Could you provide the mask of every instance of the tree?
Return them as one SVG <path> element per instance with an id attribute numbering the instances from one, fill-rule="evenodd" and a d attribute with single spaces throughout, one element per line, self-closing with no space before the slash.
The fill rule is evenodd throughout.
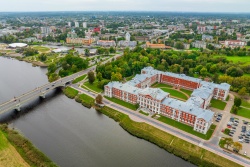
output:
<path id="1" fill-rule="evenodd" d="M 95 99 L 97 104 L 102 104 L 103 97 L 101 96 L 103 95 L 98 94 L 96 98 L 97 99 Z"/>
<path id="2" fill-rule="evenodd" d="M 182 42 L 176 42 L 175 47 L 178 49 L 184 49 L 184 46 Z"/>
<path id="3" fill-rule="evenodd" d="M 204 66 L 200 71 L 200 75 L 205 76 L 207 75 L 207 70 Z"/>
<path id="4" fill-rule="evenodd" d="M 233 139 L 231 138 L 225 138 L 225 144 L 227 145 L 227 149 L 229 145 L 230 146 L 234 144 Z"/>
<path id="5" fill-rule="evenodd" d="M 246 87 L 242 87 L 238 92 L 238 94 L 242 96 L 246 95 L 247 91 Z"/>
<path id="6" fill-rule="evenodd" d="M 232 113 L 237 114 L 238 110 L 238 107 L 234 105 L 233 106 L 231 110 Z"/>
<path id="7" fill-rule="evenodd" d="M 234 101 L 234 105 L 237 107 L 241 106 L 242 101 L 241 98 L 235 97 Z"/>
<path id="8" fill-rule="evenodd" d="M 85 51 L 85 55 L 88 56 L 90 55 L 90 50 L 86 48 L 84 51 Z"/>
<path id="9" fill-rule="evenodd" d="M 96 79 L 97 77 L 98 81 L 100 81 L 104 78 L 102 78 L 102 73 L 100 72 L 98 72 L 96 76 Z"/>
<path id="10" fill-rule="evenodd" d="M 115 47 L 110 47 L 109 52 L 111 53 L 115 53 L 117 51 L 113 48 Z"/>
<path id="11" fill-rule="evenodd" d="M 122 75 L 118 72 L 114 73 L 113 71 L 111 75 L 111 80 L 114 81 L 121 81 L 122 79 Z"/>
<path id="12" fill-rule="evenodd" d="M 238 67 L 230 67 L 226 70 L 226 74 L 233 77 L 238 77 L 242 76 L 244 72 L 243 71 L 243 70 Z"/>
<path id="13" fill-rule="evenodd" d="M 41 59 L 39 60 L 43 62 L 47 60 L 47 55 L 43 53 L 41 55 L 40 54 L 38 58 Z"/>
<path id="14" fill-rule="evenodd" d="M 250 41 L 248 41 L 247 44 L 247 46 L 250 46 Z"/>
<path id="15" fill-rule="evenodd" d="M 95 75 L 93 71 L 89 71 L 88 74 L 89 83 L 92 84 L 93 84 L 93 83 L 95 80 Z"/>
<path id="16" fill-rule="evenodd" d="M 233 145 L 234 148 L 239 151 L 240 150 L 242 149 L 242 144 L 238 142 L 234 142 Z"/>

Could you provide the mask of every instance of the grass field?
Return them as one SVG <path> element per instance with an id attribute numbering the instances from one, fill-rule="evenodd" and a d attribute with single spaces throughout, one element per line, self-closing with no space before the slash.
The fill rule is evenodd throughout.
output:
<path id="1" fill-rule="evenodd" d="M 184 89 L 180 89 L 181 91 L 189 95 L 190 97 L 193 91 L 188 90 Z"/>
<path id="2" fill-rule="evenodd" d="M 237 115 L 247 118 L 249 118 L 250 120 L 250 110 L 245 108 L 239 107 L 239 111 L 238 109 Z"/>
<path id="3" fill-rule="evenodd" d="M 224 109 L 226 105 L 226 102 L 220 101 L 222 100 L 212 99 L 211 102 L 211 107 L 216 108 L 221 110 L 225 110 Z"/>
<path id="4" fill-rule="evenodd" d="M 236 63 L 240 62 L 246 64 L 250 64 L 250 57 L 248 56 L 241 56 L 243 57 L 237 56 L 214 56 L 217 57 L 226 57 L 227 59 L 228 60 L 233 62 Z"/>
<path id="5" fill-rule="evenodd" d="M 193 130 L 193 127 L 187 125 L 176 121 L 167 117 L 163 116 L 161 116 L 157 119 L 160 121 L 167 124 L 177 128 L 191 134 L 206 140 L 209 140 L 213 132 L 216 127 L 215 125 L 211 125 L 211 126 L 206 135 L 204 134 L 202 134 Z"/>
<path id="6" fill-rule="evenodd" d="M 72 99 L 76 97 L 78 93 L 78 91 L 70 87 L 66 87 L 63 91 L 67 97 L 72 98 Z"/>
<path id="7" fill-rule="evenodd" d="M 242 104 L 240 105 L 245 107 L 250 108 L 250 103 L 245 100 L 242 99 Z"/>
<path id="8" fill-rule="evenodd" d="M 152 85 L 152 87 L 157 88 L 164 87 L 168 88 L 172 88 L 173 86 L 161 83 L 157 83 L 157 84 Z"/>
<path id="9" fill-rule="evenodd" d="M 188 98 L 186 95 L 176 90 L 171 89 L 167 88 L 160 88 L 164 91 L 170 93 L 171 97 L 172 95 L 174 99 L 174 97 L 180 98 L 184 100 L 187 100 Z"/>
<path id="10" fill-rule="evenodd" d="M 148 116 L 149 114 L 142 111 L 140 111 L 138 112 L 144 115 Z"/>
<path id="11" fill-rule="evenodd" d="M 113 102 L 123 106 L 132 110 L 137 110 L 137 106 L 129 103 L 116 98 L 112 98 L 108 97 L 105 96 L 105 98 Z"/>
<path id="12" fill-rule="evenodd" d="M 74 84 L 79 82 L 83 80 L 87 75 L 86 74 L 84 75 L 79 77 L 74 80 L 73 81 L 72 83 Z"/>
<path id="13" fill-rule="evenodd" d="M 9 142 L 3 132 L 0 129 L 0 165 L 1 167 L 10 166 L 27 167 L 29 167 L 28 162 L 27 164 L 24 160 L 16 150 Z"/>
<path id="14" fill-rule="evenodd" d="M 80 94 L 78 97 L 82 100 L 88 103 L 94 103 L 95 99 L 85 94 Z"/>
<path id="15" fill-rule="evenodd" d="M 48 52 L 50 49 L 46 47 L 40 46 L 33 46 L 34 49 L 36 49 L 40 52 L 45 53 L 43 52 Z"/>
<path id="16" fill-rule="evenodd" d="M 95 92 L 99 93 L 103 92 L 103 90 L 99 88 L 98 88 L 97 84 L 98 86 L 98 81 L 97 80 L 92 84 L 88 83 L 90 82 L 85 82 L 84 85 L 85 86 L 89 89 Z"/>

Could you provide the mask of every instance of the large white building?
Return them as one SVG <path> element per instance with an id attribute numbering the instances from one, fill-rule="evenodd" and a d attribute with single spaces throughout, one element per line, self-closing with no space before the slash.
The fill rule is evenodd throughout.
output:
<path id="1" fill-rule="evenodd" d="M 148 110 L 154 113 L 160 114 L 193 127 L 194 130 L 204 134 L 206 134 L 212 123 L 212 119 L 214 114 L 212 111 L 206 109 L 209 105 L 212 98 L 225 100 L 228 95 L 230 89 L 230 85 L 225 83 L 219 84 L 212 83 L 204 81 L 200 79 L 189 77 L 183 74 L 176 74 L 168 72 L 164 72 L 156 70 L 151 67 L 147 67 L 141 70 L 141 74 L 137 74 L 132 80 L 124 84 L 119 82 L 111 82 L 105 86 L 105 96 L 114 97 L 132 104 L 139 104 L 140 108 Z M 150 86 L 156 82 L 169 84 L 175 87 L 180 88 L 180 87 L 192 90 L 194 90 L 189 99 L 185 102 L 175 99 L 171 98 L 169 93 L 165 92 L 158 88 L 150 88 Z"/>
<path id="2" fill-rule="evenodd" d="M 75 26 L 76 28 L 79 27 L 79 22 L 75 22 Z"/>
<path id="3" fill-rule="evenodd" d="M 83 24 L 83 28 L 87 28 L 87 22 L 83 22 L 82 26 Z"/>

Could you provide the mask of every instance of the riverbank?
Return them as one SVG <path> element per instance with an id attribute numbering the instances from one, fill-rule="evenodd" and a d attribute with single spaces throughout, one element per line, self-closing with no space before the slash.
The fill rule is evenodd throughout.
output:
<path id="1" fill-rule="evenodd" d="M 115 110 L 108 107 L 104 107 L 96 110 L 104 114 L 118 122 L 121 127 L 132 135 L 137 137 L 148 141 L 157 145 L 158 146 L 175 155 L 198 166 L 204 166 L 215 167 L 219 166 L 223 167 L 225 166 L 236 167 L 240 167 L 241 165 L 208 151 L 198 146 L 192 144 L 188 142 L 169 134 L 152 126 L 145 123 L 140 123 L 132 121 L 128 116 Z"/>
<path id="2" fill-rule="evenodd" d="M 6 140 L 5 139 L 5 143 L 8 145 L 11 144 L 16 150 L 19 154 L 17 155 L 18 154 L 14 154 L 14 157 L 17 157 L 21 163 L 20 166 L 35 166 L 52 167 L 56 167 L 58 166 L 54 163 L 45 155 L 34 146 L 33 145 L 30 141 L 25 138 L 16 131 L 9 129 L 7 125 L 5 123 L 4 125 L 0 125 L 0 134 L 3 134 Z M 10 165 L 12 163 L 16 162 L 15 161 L 10 160 L 10 164 L 9 164 L 6 166 Z M 11 158 L 6 157 L 6 159 L 11 159 Z M 1 161 L 5 159 L 1 159 L 0 162 L 1 165 Z M 20 155 L 22 158 L 21 160 L 19 156 Z M 3 149 L 0 149 L 0 153 L 1 151 Z M 22 162 L 22 159 L 25 160 Z M 2 145 L 2 140 L 1 143 Z"/>

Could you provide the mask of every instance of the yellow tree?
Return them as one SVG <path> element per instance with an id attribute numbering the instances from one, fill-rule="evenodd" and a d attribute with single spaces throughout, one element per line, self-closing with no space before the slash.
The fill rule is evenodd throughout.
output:
<path id="1" fill-rule="evenodd" d="M 238 151 L 242 149 L 242 144 L 238 142 L 234 142 L 233 146 L 237 151 L 238 149 Z"/>

